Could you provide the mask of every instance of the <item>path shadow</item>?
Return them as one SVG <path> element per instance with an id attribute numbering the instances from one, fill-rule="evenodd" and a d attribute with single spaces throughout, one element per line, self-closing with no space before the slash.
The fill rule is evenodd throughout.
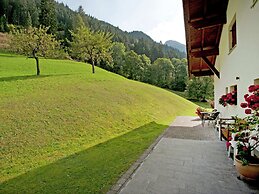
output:
<path id="1" fill-rule="evenodd" d="M 0 193 L 106 193 L 109 189 L 118 179 L 143 152 L 146 148 L 147 149 L 154 140 L 162 131 L 169 126 L 158 124 L 154 122 L 151 122 L 125 134 L 102 143 L 95 146 L 74 154 L 50 164 L 33 170 L 5 182 L 0 185 Z M 139 142 L 146 142 L 145 146 Z"/>
<path id="2" fill-rule="evenodd" d="M 196 126 L 190 127 L 172 126 L 169 127 L 164 136 L 164 137 L 169 138 L 185 139 L 196 140 L 205 140 L 214 141 L 218 141 L 217 135 L 214 128 L 210 126 L 202 127 L 202 125 L 198 125 Z"/>
<path id="3" fill-rule="evenodd" d="M 17 76 L 4 77 L 0 77 L 0 82 L 4 82 L 2 81 L 8 82 L 20 80 L 26 80 L 35 79 L 39 79 L 49 77 L 54 77 L 61 76 L 72 75 L 70 74 L 53 74 L 51 75 L 38 75 L 40 76 L 35 75 L 31 75 Z"/>

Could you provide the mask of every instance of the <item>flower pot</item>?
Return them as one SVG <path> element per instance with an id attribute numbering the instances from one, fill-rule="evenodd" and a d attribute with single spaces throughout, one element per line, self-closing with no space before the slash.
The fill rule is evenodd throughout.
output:
<path id="1" fill-rule="evenodd" d="M 242 165 L 242 161 L 238 159 L 240 158 L 239 157 L 238 154 L 235 158 L 236 163 L 235 164 L 236 169 L 238 173 L 244 177 L 245 179 L 250 180 L 259 180 L 259 164 L 254 164 L 250 163 L 247 165 Z"/>

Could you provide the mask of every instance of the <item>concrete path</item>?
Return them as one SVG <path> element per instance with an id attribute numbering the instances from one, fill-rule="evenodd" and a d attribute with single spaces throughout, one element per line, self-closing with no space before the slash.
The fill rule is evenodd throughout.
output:
<path id="1" fill-rule="evenodd" d="M 252 187 L 237 179 L 237 175 L 232 160 L 228 159 L 227 156 L 224 142 L 220 142 L 217 138 L 217 134 L 213 128 L 208 126 L 202 127 L 201 122 L 197 118 L 191 117 L 177 117 L 173 124 L 169 127 L 154 149 L 150 153 L 139 166 L 135 172 L 129 176 L 129 178 L 119 192 L 122 194 L 172 194 L 176 193 L 187 194 L 191 193 L 210 194 L 218 194 L 231 193 L 235 194 L 254 193 L 259 193 L 258 187 Z"/>

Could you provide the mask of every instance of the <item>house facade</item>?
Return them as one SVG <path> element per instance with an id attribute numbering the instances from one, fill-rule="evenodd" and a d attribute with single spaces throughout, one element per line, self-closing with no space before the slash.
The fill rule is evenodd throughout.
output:
<path id="1" fill-rule="evenodd" d="M 219 47 L 219 54 L 216 59 L 215 66 L 220 72 L 220 79 L 216 76 L 214 76 L 215 95 L 216 108 L 221 112 L 222 117 L 228 117 L 234 115 L 241 117 L 245 117 L 244 109 L 240 107 L 240 103 L 245 102 L 244 98 L 244 94 L 248 93 L 248 86 L 255 84 L 259 84 L 259 3 L 255 4 L 253 8 L 251 8 L 253 1 L 249 0 L 230 0 L 228 3 L 227 13 L 226 11 L 227 22 L 223 27 Z M 225 94 L 237 89 L 237 105 L 229 105 L 224 107 L 218 103 L 218 99 L 224 94 Z"/>
<path id="2" fill-rule="evenodd" d="M 244 94 L 248 93 L 248 87 L 253 84 L 259 84 L 259 3 L 255 0 L 200 0 L 196 1 L 190 0 L 183 0 L 184 15 L 188 58 L 189 76 L 214 76 L 215 96 L 215 108 L 220 111 L 222 117 L 238 116 L 242 117 L 246 116 L 243 108 L 240 107 L 240 103 L 244 102 Z M 228 105 L 224 107 L 219 103 L 219 98 L 223 95 L 231 92 L 235 90 L 237 95 L 236 102 L 232 105 Z"/>

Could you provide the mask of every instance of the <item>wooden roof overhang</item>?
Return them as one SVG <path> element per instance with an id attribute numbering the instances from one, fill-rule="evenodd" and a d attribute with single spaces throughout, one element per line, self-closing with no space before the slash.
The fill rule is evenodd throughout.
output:
<path id="1" fill-rule="evenodd" d="M 183 2 L 184 16 L 186 36 L 187 54 L 188 62 L 189 76 L 193 75 L 196 76 L 204 76 L 216 74 L 220 78 L 220 73 L 215 67 L 216 56 L 219 54 L 219 45 L 222 29 L 227 20 L 226 15 L 228 0 L 182 0 Z"/>

